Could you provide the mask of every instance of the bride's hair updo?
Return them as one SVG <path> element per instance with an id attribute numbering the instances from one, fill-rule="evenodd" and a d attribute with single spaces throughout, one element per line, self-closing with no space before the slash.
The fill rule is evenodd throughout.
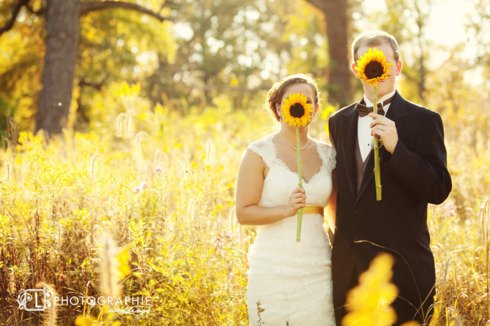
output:
<path id="1" fill-rule="evenodd" d="M 267 94 L 267 98 L 265 106 L 271 110 L 275 117 L 277 121 L 280 121 L 280 117 L 277 111 L 277 105 L 281 106 L 283 97 L 287 90 L 291 85 L 304 83 L 311 86 L 314 92 L 315 96 L 313 106 L 315 109 L 319 104 L 319 93 L 317 84 L 313 78 L 309 75 L 305 74 L 294 74 L 296 75 L 291 75 L 284 78 L 274 84 Z"/>

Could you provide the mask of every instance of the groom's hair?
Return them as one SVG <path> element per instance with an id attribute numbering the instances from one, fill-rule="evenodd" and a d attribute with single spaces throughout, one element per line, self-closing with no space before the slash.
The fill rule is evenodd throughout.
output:
<path id="1" fill-rule="evenodd" d="M 319 104 L 319 94 L 318 87 L 316 82 L 311 75 L 307 74 L 295 74 L 286 77 L 278 81 L 272 86 L 267 95 L 267 99 L 265 105 L 265 107 L 271 110 L 276 120 L 280 122 L 280 117 L 277 111 L 277 103 L 280 107 L 282 104 L 282 99 L 284 95 L 289 87 L 295 84 L 305 84 L 309 85 L 312 89 L 315 95 L 313 106 L 315 109 Z"/>
<path id="2" fill-rule="evenodd" d="M 383 31 L 376 30 L 372 31 L 365 32 L 356 37 L 352 45 L 352 57 L 354 61 L 359 60 L 360 56 L 357 52 L 361 46 L 366 46 L 371 47 L 378 46 L 384 44 L 390 45 L 394 52 L 394 57 L 397 63 L 400 59 L 400 55 L 398 43 L 393 35 L 390 34 Z"/>

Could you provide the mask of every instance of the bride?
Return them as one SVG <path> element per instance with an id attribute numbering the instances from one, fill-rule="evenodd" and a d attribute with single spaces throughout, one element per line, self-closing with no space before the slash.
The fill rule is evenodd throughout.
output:
<path id="1" fill-rule="evenodd" d="M 300 74 L 287 77 L 275 84 L 268 93 L 267 105 L 280 123 L 280 130 L 250 144 L 244 154 L 237 179 L 236 204 L 237 219 L 241 225 L 260 225 L 254 244 L 249 248 L 249 266 L 247 295 L 249 320 L 250 325 L 317 325 L 334 326 L 335 322 L 332 297 L 331 254 L 329 241 L 324 229 L 323 208 L 328 205 L 329 224 L 334 226 L 335 199 L 336 187 L 332 182 L 332 171 L 335 165 L 335 151 L 333 147 L 308 137 L 308 124 L 304 127 L 299 127 L 301 146 L 303 188 L 298 187 L 298 177 L 295 127 L 285 122 L 282 106 L 290 94 L 300 93 L 307 97 L 307 101 L 313 105 L 313 116 L 317 112 L 319 105 L 319 98 L 317 86 L 314 80 L 307 75 Z M 296 242 L 297 212 L 300 207 L 304 207 L 300 242 Z"/>

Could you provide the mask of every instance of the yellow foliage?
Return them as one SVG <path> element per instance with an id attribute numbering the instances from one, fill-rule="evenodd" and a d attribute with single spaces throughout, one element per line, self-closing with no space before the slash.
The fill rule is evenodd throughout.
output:
<path id="1" fill-rule="evenodd" d="M 117 94 L 119 96 L 136 96 L 140 94 L 140 86 L 139 84 L 135 84 L 130 86 L 125 82 L 123 82 L 121 88 Z"/>
<path id="2" fill-rule="evenodd" d="M 150 312 L 139 317 L 129 314 L 111 314 L 99 306 L 90 307 L 76 319 L 76 325 L 92 325 L 96 323 L 166 325 L 247 325 L 246 293 L 247 271 L 246 250 L 256 234 L 255 228 L 236 225 L 234 209 L 234 187 L 241 156 L 248 143 L 274 131 L 276 127 L 268 111 L 259 107 L 236 111 L 230 99 L 224 96 L 215 99 L 214 106 L 204 109 L 188 108 L 188 114 L 182 115 L 169 106 L 157 106 L 153 110 L 145 100 L 136 95 L 140 90 L 135 86 L 111 83 L 106 91 L 110 96 L 94 98 L 99 112 L 92 131 L 85 133 L 70 131 L 47 142 L 42 136 L 21 132 L 16 150 L 0 150 L 0 276 L 0 288 L 11 289 L 0 310 L 0 320 L 11 318 L 11 311 L 17 308 L 18 289 L 29 288 L 32 277 L 44 277 L 48 283 L 56 284 L 59 294 L 84 293 L 96 297 L 104 294 L 101 278 L 98 238 L 106 231 L 114 238 L 114 249 L 108 257 L 112 257 L 111 267 L 121 296 L 145 296 L 152 300 Z M 448 165 L 453 177 L 453 192 L 447 203 L 430 207 L 429 227 L 437 269 L 436 325 L 445 325 L 445 318 L 452 320 L 463 319 L 476 326 L 484 317 L 486 282 L 486 253 L 488 242 L 482 236 L 483 222 L 489 219 L 478 215 L 482 200 L 488 196 L 489 182 L 486 172 L 490 169 L 489 116 L 483 112 L 478 115 L 469 103 L 464 117 L 452 111 L 441 112 L 446 128 L 446 143 L 448 147 Z M 393 297 L 393 287 L 389 285 L 389 263 L 382 259 L 361 281 L 362 288 L 352 294 L 353 300 L 367 302 L 367 306 L 352 304 L 364 317 L 368 315 L 365 308 L 378 308 L 377 318 L 390 319 L 389 305 Z M 135 101 L 128 138 L 117 137 L 117 115 L 129 113 L 118 94 L 123 88 Z M 328 142 L 324 128 L 332 108 L 327 108 L 310 125 L 311 136 Z M 74 317 L 61 309 L 58 324 L 72 324 Z M 17 314 L 16 324 L 25 323 L 25 315 Z"/>
<path id="3" fill-rule="evenodd" d="M 120 251 L 117 255 L 117 259 L 116 257 L 117 262 L 118 278 L 122 280 L 125 276 L 129 275 L 131 270 L 129 265 L 130 257 L 130 251 L 131 245 L 128 245 L 123 248 Z"/>
<path id="4" fill-rule="evenodd" d="M 78 326 L 94 326 L 98 325 L 97 320 L 94 318 L 90 316 L 78 315 L 75 320 L 75 325 Z"/>
<path id="5" fill-rule="evenodd" d="M 369 269 L 360 275 L 359 285 L 353 289 L 348 293 L 346 305 L 348 313 L 342 321 L 342 326 L 351 326 L 355 325 L 370 326 L 391 326 L 396 320 L 396 315 L 395 310 L 391 307 L 391 303 L 395 300 L 398 292 L 396 286 L 390 283 L 392 275 L 391 269 L 394 262 L 393 258 L 387 254 L 380 254 L 372 261 Z"/>

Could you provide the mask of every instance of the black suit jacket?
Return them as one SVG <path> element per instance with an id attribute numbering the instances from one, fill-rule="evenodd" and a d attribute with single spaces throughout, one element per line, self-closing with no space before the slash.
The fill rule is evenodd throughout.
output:
<path id="1" fill-rule="evenodd" d="M 359 193 L 356 187 L 356 169 L 355 157 L 358 117 L 354 104 L 340 110 L 329 118 L 329 128 L 332 141 L 337 151 L 337 160 L 336 171 L 338 186 L 337 215 L 332 257 L 332 272 L 337 319 L 343 315 L 342 307 L 345 303 L 346 292 L 353 286 L 352 279 L 368 268 L 371 261 L 379 252 L 389 252 L 395 259 L 393 282 L 399 289 L 399 301 L 409 300 L 414 306 L 427 310 L 433 301 L 435 278 L 434 260 L 430 247 L 430 238 L 427 226 L 427 203 L 439 204 L 446 199 L 452 188 L 451 180 L 446 164 L 446 153 L 442 120 L 437 113 L 407 101 L 397 91 L 386 116 L 395 122 L 399 139 L 392 155 L 381 146 L 380 151 L 380 162 L 382 193 L 382 201 L 376 201 L 374 178 L 374 154 L 370 156 Z M 403 311 L 395 306 L 400 319 L 408 319 L 417 311 Z"/>

